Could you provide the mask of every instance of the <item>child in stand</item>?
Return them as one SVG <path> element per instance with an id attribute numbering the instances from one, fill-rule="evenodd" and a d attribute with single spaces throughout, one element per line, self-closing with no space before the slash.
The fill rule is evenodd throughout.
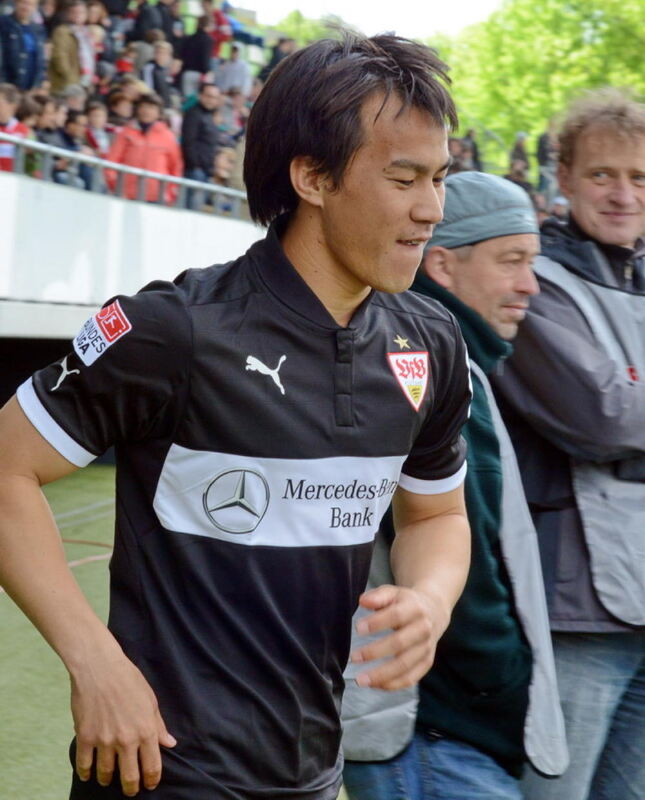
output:
<path id="1" fill-rule="evenodd" d="M 108 125 L 108 120 L 107 109 L 103 103 L 99 101 L 92 101 L 87 108 L 88 125 L 86 131 L 86 142 L 92 149 L 97 156 L 101 158 L 106 158 L 113 137 L 114 129 Z"/>
<path id="2" fill-rule="evenodd" d="M 115 63 L 117 75 L 132 74 L 135 70 L 135 62 L 137 54 L 137 43 L 129 43 L 117 58 Z"/>
<path id="3" fill-rule="evenodd" d="M 25 95 L 20 102 L 15 114 L 17 121 L 27 128 L 27 132 L 24 137 L 30 140 L 35 141 L 37 137 L 34 129 L 41 111 L 41 107 L 39 103 L 28 95 Z M 25 151 L 24 174 L 35 176 L 38 171 L 39 165 L 38 153 L 32 151 Z"/>

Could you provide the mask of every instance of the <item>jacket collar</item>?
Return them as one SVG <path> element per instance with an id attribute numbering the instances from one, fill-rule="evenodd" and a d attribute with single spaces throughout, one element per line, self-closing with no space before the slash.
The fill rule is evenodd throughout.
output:
<path id="1" fill-rule="evenodd" d="M 540 232 L 541 238 L 542 253 L 585 279 L 630 291 L 645 292 L 645 240 L 641 239 L 637 240 L 635 249 L 601 243 L 589 236 L 571 216 L 566 226 L 546 220 Z M 633 277 L 627 283 L 625 277 L 626 266 L 630 268 Z"/>
<path id="2" fill-rule="evenodd" d="M 579 241 L 589 240 L 593 242 L 605 255 L 613 268 L 622 270 L 626 263 L 631 259 L 642 254 L 645 247 L 645 240 L 640 238 L 636 241 L 635 248 L 603 243 L 588 235 L 579 225 L 572 215 L 569 220 L 568 226 Z"/>

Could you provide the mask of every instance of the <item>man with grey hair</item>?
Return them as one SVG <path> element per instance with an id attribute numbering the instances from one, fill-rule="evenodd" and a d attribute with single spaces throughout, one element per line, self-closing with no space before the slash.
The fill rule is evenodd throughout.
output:
<path id="1" fill-rule="evenodd" d="M 496 384 L 505 401 L 503 412 L 514 438 L 526 493 L 539 537 L 560 690 L 571 752 L 570 770 L 554 782 L 529 773 L 524 791 L 530 800 L 642 800 L 645 796 L 645 481 L 645 240 L 645 107 L 616 90 L 606 89 L 591 93 L 571 107 L 561 130 L 558 175 L 561 189 L 571 207 L 567 225 L 547 221 L 542 230 L 542 254 L 535 266 L 541 290 L 516 341 L 515 353 Z"/>
<path id="2" fill-rule="evenodd" d="M 568 764 L 563 722 L 559 704 L 536 536 L 524 498 L 517 463 L 486 378 L 511 351 L 510 344 L 537 288 L 531 265 L 538 250 L 538 224 L 527 194 L 502 178 L 475 172 L 463 172 L 447 178 L 444 219 L 435 229 L 413 288 L 443 303 L 456 316 L 470 353 L 473 387 L 472 414 L 462 432 L 469 445 L 466 502 L 472 534 L 472 564 L 466 587 L 454 610 L 450 626 L 438 644 L 433 667 L 418 686 L 389 695 L 368 693 L 348 680 L 343 709 L 346 789 L 351 800 L 491 800 L 521 800 L 519 776 L 527 759 L 545 774 L 558 775 Z M 387 521 L 381 528 L 369 580 L 375 585 L 388 578 L 387 556 L 393 532 Z M 345 678 L 353 678 L 355 668 L 349 667 Z"/>

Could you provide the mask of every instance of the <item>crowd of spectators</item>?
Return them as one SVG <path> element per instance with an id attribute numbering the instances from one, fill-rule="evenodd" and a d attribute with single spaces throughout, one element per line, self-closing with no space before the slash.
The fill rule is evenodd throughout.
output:
<path id="1" fill-rule="evenodd" d="M 537 183 L 533 182 L 530 177 L 532 162 L 528 144 L 528 135 L 524 132 L 518 132 L 508 153 L 509 163 L 508 170 L 503 177 L 519 186 L 526 191 L 533 203 L 540 224 L 549 219 L 557 222 L 567 218 L 568 212 L 566 201 L 561 195 L 556 175 L 557 153 L 557 139 L 554 133 L 554 125 L 552 120 L 547 129 L 537 139 L 535 158 L 537 165 Z M 451 136 L 449 140 L 449 150 L 451 157 L 450 174 L 467 171 L 487 171 L 480 153 L 474 129 L 469 129 L 464 137 Z"/>
<path id="2" fill-rule="evenodd" d="M 125 0 L 27 0 L 0 3 L 0 131 L 128 165 L 243 190 L 241 168 L 246 122 L 250 109 L 270 71 L 296 48 L 293 39 L 280 39 L 255 78 L 238 41 L 234 42 L 231 21 L 211 0 L 204 0 L 195 32 L 187 35 L 177 0 L 137 0 L 134 8 Z M 555 174 L 556 142 L 550 126 L 536 141 L 537 185 L 529 179 L 531 164 L 526 133 L 518 131 L 509 154 L 509 168 L 504 177 L 522 187 L 531 197 L 540 221 L 560 216 L 562 208 Z M 65 159 L 56 160 L 50 177 L 57 183 L 109 191 L 117 187 L 113 172 L 96 181 L 91 168 Z M 485 168 L 473 128 L 462 137 L 450 137 L 451 173 Z M 159 197 L 159 187 L 149 180 L 143 194 L 154 202 L 174 201 L 177 192 L 167 187 Z M 186 205 L 196 210 L 212 202 L 202 190 L 189 190 Z M 0 170 L 12 170 L 13 146 L 0 142 Z M 135 178 L 129 177 L 122 189 L 126 197 L 139 197 Z M 42 161 L 33 156 L 26 167 L 28 173 L 41 178 Z"/>
<path id="3" fill-rule="evenodd" d="M 57 4 L 52 0 L 16 0 L 0 4 L 0 132 L 172 176 L 182 176 L 242 190 L 241 163 L 246 123 L 251 106 L 264 81 L 253 75 L 227 16 L 209 0 L 204 0 L 195 33 L 187 35 L 177 0 L 159 0 L 153 5 L 146 0 L 137 0 L 134 8 L 125 0 L 66 0 Z M 114 192 L 118 182 L 113 170 L 94 176 L 95 168 L 62 157 L 51 162 L 50 175 L 43 175 L 44 160 L 31 153 L 26 159 L 25 173 L 81 188 Z M 157 182 L 147 179 L 143 197 L 151 202 L 173 202 L 177 189 L 168 184 L 161 193 Z M 263 72 L 263 76 L 296 45 L 292 40 L 280 40 Z M 15 146 L 0 142 L 0 170 L 12 171 Z M 119 192 L 129 198 L 140 197 L 136 178 L 127 175 Z M 188 192 L 188 206 L 199 209 L 212 202 L 202 191 Z M 228 210 L 225 203 L 218 210 Z"/>

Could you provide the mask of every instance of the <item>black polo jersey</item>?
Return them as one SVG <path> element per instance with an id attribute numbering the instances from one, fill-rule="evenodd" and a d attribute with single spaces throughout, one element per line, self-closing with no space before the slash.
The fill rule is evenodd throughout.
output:
<path id="1" fill-rule="evenodd" d="M 153 686 L 169 731 L 178 739 L 177 747 L 163 751 L 163 782 L 148 796 L 165 800 L 329 800 L 336 797 L 341 781 L 339 710 L 352 616 L 367 579 L 374 534 L 398 484 L 414 493 L 440 493 L 459 486 L 465 474 L 465 447 L 459 431 L 467 416 L 470 396 L 465 346 L 453 317 L 435 301 L 413 294 L 388 295 L 375 292 L 359 307 L 346 329 L 338 326 L 286 258 L 273 228 L 235 263 L 182 273 L 174 283 L 154 282 L 134 296 L 114 299 L 84 325 L 65 359 L 38 372 L 17 391 L 20 405 L 41 434 L 66 458 L 81 467 L 114 443 L 117 456 L 117 526 L 111 569 L 110 629 Z M 75 781 L 72 798 L 121 797 L 115 780 L 110 790 Z"/>

